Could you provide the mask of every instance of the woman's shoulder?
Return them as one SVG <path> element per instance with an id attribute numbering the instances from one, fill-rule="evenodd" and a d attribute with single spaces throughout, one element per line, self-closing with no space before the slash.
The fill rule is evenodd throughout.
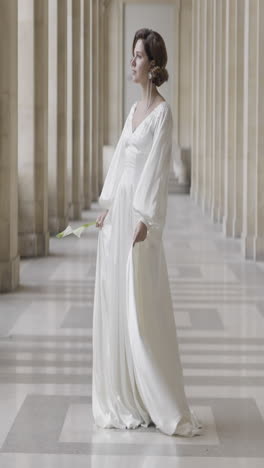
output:
<path id="1" fill-rule="evenodd" d="M 157 105 L 157 107 L 160 107 L 161 111 L 166 112 L 171 111 L 171 107 L 168 101 L 164 99 L 165 100 L 161 100 Z"/>
<path id="2" fill-rule="evenodd" d="M 168 101 L 164 100 L 157 105 L 156 110 L 156 122 L 161 120 L 172 120 L 172 112 L 171 107 Z"/>

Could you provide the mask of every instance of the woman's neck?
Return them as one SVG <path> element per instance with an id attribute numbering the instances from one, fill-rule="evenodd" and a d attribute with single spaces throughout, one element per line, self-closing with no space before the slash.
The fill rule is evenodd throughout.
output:
<path id="1" fill-rule="evenodd" d="M 148 96 L 148 82 L 141 84 L 142 90 L 142 99 L 141 97 L 142 102 L 147 104 Z M 151 95 L 150 102 L 154 101 L 154 100 L 159 94 L 156 88 L 156 85 L 152 83 L 151 84 Z"/>

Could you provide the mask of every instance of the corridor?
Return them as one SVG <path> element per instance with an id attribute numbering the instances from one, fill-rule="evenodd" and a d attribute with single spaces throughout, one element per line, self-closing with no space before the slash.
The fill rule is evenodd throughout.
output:
<path id="1" fill-rule="evenodd" d="M 240 241 L 223 237 L 221 226 L 212 223 L 187 195 L 170 194 L 164 240 L 187 395 L 191 406 L 204 424 L 203 435 L 190 439 L 166 436 L 152 427 L 132 430 L 100 429 L 93 425 L 91 409 L 92 329 L 92 313 L 97 239 L 98 232 L 95 226 L 85 231 L 80 240 L 72 236 L 59 240 L 52 236 L 49 257 L 20 260 L 20 285 L 16 291 L 1 295 L 0 302 L 0 414 L 0 466 L 4 468 L 59 468 L 105 468 L 173 468 L 208 468 L 237 467 L 258 468 L 264 464 L 264 263 L 245 260 L 241 254 Z M 93 202 L 91 210 L 84 212 L 83 222 L 72 221 L 71 226 L 94 220 L 99 212 L 98 204 Z"/>

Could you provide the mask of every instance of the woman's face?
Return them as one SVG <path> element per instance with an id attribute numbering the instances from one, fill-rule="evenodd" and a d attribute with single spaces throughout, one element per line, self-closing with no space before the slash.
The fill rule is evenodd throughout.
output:
<path id="1" fill-rule="evenodd" d="M 148 78 L 148 72 L 150 68 L 150 62 L 145 52 L 143 42 L 140 38 L 136 43 L 134 50 L 134 56 L 131 60 L 132 78 L 132 80 L 136 83 L 144 83 Z"/>

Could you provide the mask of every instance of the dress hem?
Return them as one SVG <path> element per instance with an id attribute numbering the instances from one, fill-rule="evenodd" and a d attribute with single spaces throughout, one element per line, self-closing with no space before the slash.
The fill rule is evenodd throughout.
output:
<path id="1" fill-rule="evenodd" d="M 151 425 L 154 425 L 158 430 L 166 435 L 173 436 L 189 437 L 193 437 L 197 435 L 201 435 L 203 426 L 202 425 L 197 418 L 195 414 L 191 411 L 187 418 L 181 415 L 174 424 L 170 422 L 169 426 L 174 428 L 171 430 L 168 428 L 163 427 L 159 424 L 156 424 L 151 418 L 149 422 L 141 422 L 129 425 L 123 424 L 118 424 L 110 422 L 103 424 L 99 424 L 95 422 L 96 426 L 103 429 L 126 429 L 130 430 L 139 428 L 141 426 L 147 428 Z"/>

